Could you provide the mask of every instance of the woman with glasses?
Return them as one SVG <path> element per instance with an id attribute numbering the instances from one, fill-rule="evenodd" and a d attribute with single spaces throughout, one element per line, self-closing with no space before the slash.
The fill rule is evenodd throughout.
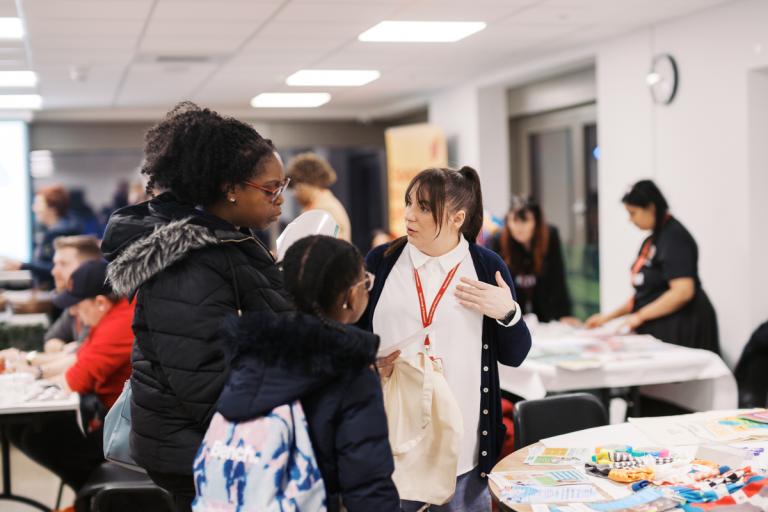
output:
<path id="1" fill-rule="evenodd" d="M 157 484 L 173 494 L 178 510 L 189 510 L 195 494 L 192 476 L 193 459 L 212 416 L 229 370 L 223 351 L 221 328 L 225 318 L 247 311 L 283 312 L 293 309 L 283 288 L 282 276 L 269 250 L 251 233 L 251 229 L 265 229 L 279 218 L 286 182 L 282 164 L 271 141 L 260 136 L 251 126 L 189 103 L 181 103 L 146 134 L 142 172 L 150 178 L 146 190 L 163 192 L 146 202 L 124 208 L 112 215 L 101 247 L 110 264 L 109 281 L 116 292 L 136 298 L 133 328 L 136 337 L 132 357 L 132 429 L 130 442 L 133 458 Z"/>

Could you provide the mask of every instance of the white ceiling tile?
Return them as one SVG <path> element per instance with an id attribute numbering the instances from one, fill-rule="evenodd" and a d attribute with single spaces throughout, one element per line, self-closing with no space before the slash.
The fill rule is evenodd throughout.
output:
<path id="1" fill-rule="evenodd" d="M 301 22 L 280 22 L 274 21 L 269 23 L 258 33 L 258 37 L 262 38 L 285 39 L 333 39 L 341 41 L 346 40 L 356 40 L 358 35 L 369 27 L 369 23 L 350 22 L 342 23 L 337 23 L 329 22 L 323 23 Z"/>
<path id="2" fill-rule="evenodd" d="M 133 48 L 120 50 L 95 48 L 73 49 L 56 48 L 40 49 L 33 46 L 32 57 L 35 66 L 58 65 L 69 65 L 88 66 L 98 64 L 107 64 L 122 65 L 126 64 L 132 60 L 134 53 Z"/>
<path id="3" fill-rule="evenodd" d="M 218 37 L 214 38 L 210 37 L 203 38 L 195 37 L 166 37 L 146 37 L 141 42 L 140 49 L 141 53 L 158 54 L 189 55 L 215 55 L 228 54 L 236 50 L 243 43 L 244 37 Z"/>
<path id="4" fill-rule="evenodd" d="M 46 35 L 33 38 L 30 38 L 33 51 L 40 49 L 44 50 L 49 49 L 71 49 L 75 50 L 97 48 L 103 50 L 131 50 L 135 48 L 137 40 L 136 36 L 108 37 L 59 37 Z"/>
<path id="5" fill-rule="evenodd" d="M 182 1 L 176 0 L 161 0 L 157 5 L 153 13 L 153 19 L 186 20 L 202 20 L 215 21 L 224 20 L 257 21 L 269 18 L 281 4 L 282 0 L 242 0 L 221 2 L 221 0 Z"/>
<path id="6" fill-rule="evenodd" d="M 479 3 L 475 1 L 469 2 L 465 1 L 447 4 L 445 0 L 427 0 L 412 5 L 402 9 L 394 16 L 389 19 L 398 20 L 433 21 L 483 21 L 489 23 L 518 12 L 526 6 L 531 4 L 531 0 L 520 2 L 511 1 L 505 2 Z"/>
<path id="7" fill-rule="evenodd" d="M 195 38 L 245 38 L 250 35 L 258 28 L 258 24 L 246 21 L 214 21 L 210 22 L 191 20 L 163 20 L 153 19 L 148 25 L 145 34 L 146 38 L 170 38 L 174 37 Z"/>
<path id="8" fill-rule="evenodd" d="M 211 64 L 202 64 L 186 66 L 184 69 L 153 64 L 134 64 L 128 71 L 116 102 L 116 106 L 127 107 L 170 107 L 177 102 L 189 98 L 202 81 L 206 79 L 214 70 L 215 66 Z"/>
<path id="9" fill-rule="evenodd" d="M 15 3 L 15 0 L 0 0 L 0 17 L 17 17 L 18 15 Z"/>
<path id="10" fill-rule="evenodd" d="M 81 37 L 139 37 L 145 23 L 141 20 L 66 20 L 43 18 L 29 18 L 27 22 L 27 30 L 30 38 Z"/>
<path id="11" fill-rule="evenodd" d="M 380 21 L 396 13 L 400 7 L 391 4 L 367 3 L 341 3 L 333 2 L 293 0 L 274 17 L 276 22 L 311 22 L 315 23 L 328 22 L 340 23 L 351 22 L 367 24 Z"/>
<path id="12" fill-rule="evenodd" d="M 23 0 L 23 10 L 26 18 L 46 18 L 92 20 L 144 20 L 149 14 L 154 0 Z"/>

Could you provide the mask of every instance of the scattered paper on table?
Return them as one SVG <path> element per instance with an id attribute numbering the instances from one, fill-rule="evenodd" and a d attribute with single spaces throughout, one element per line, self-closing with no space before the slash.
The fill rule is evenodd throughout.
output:
<path id="1" fill-rule="evenodd" d="M 583 463 L 589 460 L 591 453 L 590 449 L 582 448 L 576 448 L 536 447 L 530 449 L 524 462 L 528 465 L 571 465 L 575 463 Z"/>
<path id="2" fill-rule="evenodd" d="M 565 486 L 544 487 L 542 486 L 516 486 L 502 490 L 500 494 L 500 500 L 506 504 L 525 503 L 559 503 L 592 502 L 598 501 L 603 498 L 592 485 L 569 485 Z"/>

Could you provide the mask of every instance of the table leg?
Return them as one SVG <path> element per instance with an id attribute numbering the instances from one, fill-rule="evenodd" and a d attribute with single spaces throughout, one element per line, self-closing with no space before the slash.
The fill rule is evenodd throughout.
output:
<path id="1" fill-rule="evenodd" d="M 11 481 L 10 454 L 10 443 L 8 439 L 5 425 L 0 425 L 0 447 L 2 459 L 2 469 L 3 491 L 0 495 L 0 501 L 12 501 L 19 502 L 46 512 L 52 512 L 49 507 L 37 501 L 24 497 L 12 494 Z"/>

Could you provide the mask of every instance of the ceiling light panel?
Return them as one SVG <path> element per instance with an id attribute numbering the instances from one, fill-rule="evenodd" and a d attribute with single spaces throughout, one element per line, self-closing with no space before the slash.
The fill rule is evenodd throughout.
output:
<path id="1" fill-rule="evenodd" d="M 314 70 L 304 69 L 297 72 L 287 78 L 286 84 L 292 86 L 328 86 L 351 87 L 362 86 L 380 78 L 380 72 L 375 70 Z"/>
<path id="2" fill-rule="evenodd" d="M 332 99 L 330 93 L 263 93 L 254 97 L 251 101 L 252 108 L 313 108 L 321 106 L 327 103 Z"/>
<path id="3" fill-rule="evenodd" d="M 486 28 L 486 24 L 482 22 L 458 22 L 436 21 L 383 21 L 359 35 L 358 40 L 366 42 L 455 42 L 463 39 Z"/>
<path id="4" fill-rule="evenodd" d="M 37 84 L 37 76 L 35 72 L 31 71 L 0 71 L 0 87 L 17 87 L 21 88 L 28 87 L 35 87 Z"/>
<path id="5" fill-rule="evenodd" d="M 42 104 L 42 100 L 41 96 L 34 94 L 15 94 L 11 95 L 0 95 L 0 109 L 7 110 L 35 110 L 41 108 Z"/>
<path id="6" fill-rule="evenodd" d="M 20 18 L 10 17 L 2 17 L 0 20 L 0 40 L 7 39 L 22 39 L 24 34 L 23 26 Z"/>

